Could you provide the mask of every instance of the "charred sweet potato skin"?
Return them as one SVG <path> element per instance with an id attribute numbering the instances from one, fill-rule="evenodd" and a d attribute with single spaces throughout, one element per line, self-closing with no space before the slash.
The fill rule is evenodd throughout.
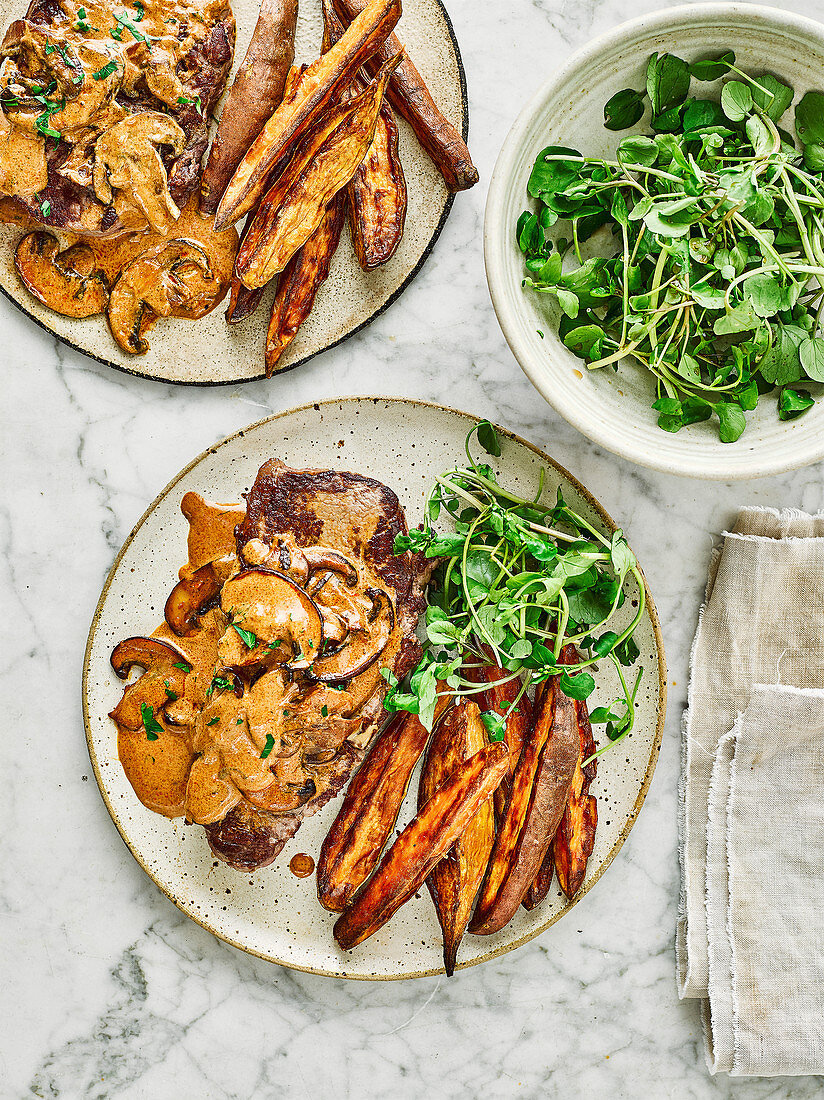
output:
<path id="1" fill-rule="evenodd" d="M 575 705 L 580 747 L 567 805 L 558 827 L 553 847 L 555 868 L 558 876 L 559 886 L 567 898 L 573 898 L 583 883 L 589 858 L 594 848 L 598 816 L 596 798 L 588 792 L 596 773 L 596 760 L 592 758 L 586 766 L 581 766 L 595 751 L 596 747 L 585 701 L 580 700 Z"/>
<path id="2" fill-rule="evenodd" d="M 393 59 L 360 96 L 331 110 L 263 198 L 237 254 L 236 271 L 244 285 L 251 288 L 263 285 L 283 269 L 297 250 L 304 245 L 320 224 L 327 206 L 336 193 L 348 183 L 371 143 L 386 84 L 397 59 Z"/>
<path id="3" fill-rule="evenodd" d="M 492 804 L 488 801 L 481 807 L 448 853 L 435 867 L 426 881 L 434 903 L 443 934 L 445 970 L 448 976 L 453 975 L 459 946 L 469 921 L 476 894 L 482 881 L 494 840 L 495 832 Z M 477 703 L 461 702 L 452 709 L 437 728 L 428 750 L 419 786 L 418 809 L 422 809 L 441 783 L 466 760 L 483 748 L 488 740 Z"/>
<path id="4" fill-rule="evenodd" d="M 342 806 L 322 846 L 317 865 L 317 890 L 321 905 L 332 911 L 342 911 L 356 891 L 373 871 L 396 822 L 412 772 L 426 745 L 429 735 L 415 715 L 403 713 L 396 716 L 377 738 L 363 763 L 349 784 Z"/>
<path id="5" fill-rule="evenodd" d="M 407 205 L 407 188 L 399 151 L 398 129 L 392 109 L 384 100 L 377 120 L 372 144 L 348 186 L 350 232 L 356 256 L 363 270 L 368 271 L 385 264 L 397 250 L 403 235 Z M 324 51 L 341 38 L 345 30 L 331 0 L 323 0 L 324 36 Z M 363 81 L 356 75 L 346 94 L 358 94 L 363 88 Z"/>
<path id="6" fill-rule="evenodd" d="M 463 138 L 437 107 L 423 79 L 409 57 L 405 56 L 392 78 L 387 94 L 390 103 L 410 124 L 421 144 L 442 174 L 449 189 L 454 192 L 469 188 L 478 182 L 479 177 Z M 356 17 L 366 8 L 367 0 L 334 0 L 337 11 L 345 24 Z M 370 62 L 371 67 L 397 53 L 402 47 L 396 36 L 390 33 Z"/>
<path id="7" fill-rule="evenodd" d="M 304 138 L 321 115 L 351 81 L 357 71 L 385 40 L 401 16 L 401 0 L 370 0 L 360 17 L 353 22 L 339 42 L 304 70 L 247 152 L 234 173 L 219 204 L 216 219 L 217 228 L 237 220 L 254 207 L 266 188 L 268 178 L 278 163 Z"/>
<path id="8" fill-rule="evenodd" d="M 507 718 L 505 738 L 510 757 L 509 774 L 495 793 L 495 816 L 498 823 L 502 821 L 511 786 L 511 780 L 519 759 L 523 742 L 531 727 L 532 721 L 532 704 L 525 692 Z M 498 664 L 491 649 L 483 647 L 489 662 L 481 669 L 476 670 L 476 682 L 489 684 L 479 698 L 479 705 L 485 710 L 501 716 L 506 713 L 521 691 L 521 681 L 517 679 L 506 680 L 507 674 Z"/>
<path id="9" fill-rule="evenodd" d="M 203 214 L 214 214 L 227 185 L 247 150 L 282 101 L 286 80 L 294 59 L 294 47 L 298 5 L 296 0 L 262 0 L 259 17 L 245 57 L 224 102 L 217 130 L 202 179 L 200 209 Z"/>
<path id="10" fill-rule="evenodd" d="M 458 768 L 441 784 L 384 856 L 373 876 L 335 923 L 333 935 L 341 948 L 351 949 L 376 932 L 420 887 L 436 865 L 446 854 L 463 833 L 482 805 L 488 801 L 506 773 L 508 762 L 506 749 L 501 743 L 488 744 Z"/>
<path id="11" fill-rule="evenodd" d="M 534 706 L 534 724 L 529 738 L 525 741 L 513 779 L 511 792 L 469 931 L 483 935 L 493 934 L 505 926 L 516 912 L 539 871 L 566 805 L 579 750 L 574 703 L 559 690 L 558 677 L 554 677 L 538 688 Z"/>
<path id="12" fill-rule="evenodd" d="M 281 273 L 268 328 L 265 353 L 266 376 L 270 377 L 278 368 L 279 361 L 312 310 L 318 290 L 328 276 L 332 260 L 339 243 L 346 215 L 346 194 L 341 191 L 333 199 L 315 232 L 306 243 L 292 258 Z"/>

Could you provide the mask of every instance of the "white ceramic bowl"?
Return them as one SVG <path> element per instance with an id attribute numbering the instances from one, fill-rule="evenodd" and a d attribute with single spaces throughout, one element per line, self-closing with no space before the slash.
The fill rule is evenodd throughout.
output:
<path id="1" fill-rule="evenodd" d="M 603 106 L 614 93 L 626 87 L 643 88 L 647 59 L 652 52 L 673 52 L 689 61 L 732 47 L 739 66 L 752 73 L 773 72 L 794 86 L 797 99 L 809 89 L 824 89 L 824 25 L 787 11 L 738 3 L 711 3 L 674 8 L 629 21 L 580 50 L 561 67 L 524 108 L 507 137 L 493 173 L 485 214 L 485 263 L 492 300 L 505 337 L 527 376 L 554 408 L 581 432 L 615 453 L 634 462 L 675 474 L 725 480 L 765 476 L 806 465 L 824 457 L 824 399 L 797 421 L 779 422 L 775 399 L 768 395 L 748 418 L 748 428 L 736 444 L 721 444 L 710 421 L 669 434 L 657 428 L 653 379 L 636 361 L 626 360 L 616 374 L 610 368 L 588 372 L 580 359 L 567 350 L 557 336 L 557 308 L 544 296 L 522 291 L 523 259 L 514 237 L 519 213 L 532 205 L 525 187 L 536 156 L 546 144 L 570 145 L 592 155 L 613 156 L 618 142 L 630 132 L 643 132 L 648 113 L 634 129 L 615 134 L 603 126 Z M 718 94 L 718 83 L 700 85 L 703 94 Z"/>

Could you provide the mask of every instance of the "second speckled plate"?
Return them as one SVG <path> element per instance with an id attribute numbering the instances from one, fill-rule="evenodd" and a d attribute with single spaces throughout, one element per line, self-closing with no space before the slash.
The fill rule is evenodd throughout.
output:
<path id="1" fill-rule="evenodd" d="M 340 804 L 336 799 L 303 824 L 274 865 L 248 876 L 213 859 L 202 829 L 160 817 L 140 805 L 118 761 L 115 726 L 107 717 L 123 691 L 108 662 L 117 641 L 154 630 L 186 554 L 187 524 L 180 512 L 181 496 L 192 489 L 213 500 L 236 500 L 249 489 L 262 462 L 276 456 L 293 466 L 329 466 L 375 477 L 397 492 L 411 528 L 422 520 L 425 493 L 436 475 L 463 459 L 464 439 L 477 418 L 450 409 L 400 399 L 354 398 L 303 407 L 262 421 L 216 444 L 182 471 L 152 503 L 124 545 L 108 577 L 95 614 L 85 655 L 83 692 L 84 714 L 92 766 L 108 810 L 132 854 L 164 893 L 188 916 L 222 939 L 257 956 L 297 969 L 330 976 L 365 979 L 409 978 L 443 972 L 440 928 L 427 890 L 406 904 L 379 932 L 350 953 L 339 951 L 331 934 L 335 916 L 319 906 L 314 876 L 299 880 L 288 870 L 289 859 L 300 851 L 316 856 Z M 643 803 L 657 757 L 665 711 L 665 661 L 655 606 L 647 590 L 647 611 L 635 634 L 645 671 L 637 702 L 636 727 L 626 742 L 602 758 L 592 791 L 599 800 L 599 823 L 595 847 L 579 898 L 599 880 L 625 840 Z M 614 530 L 613 522 L 587 490 L 552 459 L 518 437 L 501 432 L 502 456 L 492 462 L 504 484 L 532 496 L 542 465 L 546 470 L 544 499 L 554 501 L 559 486 L 573 507 L 606 532 Z M 530 913 L 522 909 L 504 930 L 491 937 L 466 936 L 461 946 L 459 967 L 469 966 L 518 947 L 550 926 L 573 907 L 554 886 L 545 902 Z M 614 668 L 601 663 L 593 705 L 614 699 L 618 687 Z M 628 579 L 623 614 L 631 617 L 637 587 Z M 411 792 L 399 818 L 404 823 L 415 813 Z"/>
<path id="2" fill-rule="evenodd" d="M 154 380 L 197 385 L 236 383 L 264 377 L 264 341 L 275 285 L 270 287 L 257 311 L 248 320 L 230 327 L 223 318 L 226 302 L 200 321 L 168 320 L 159 322 L 149 336 L 150 350 L 143 356 L 129 356 L 116 345 L 104 316 L 76 319 L 60 316 L 36 300 L 21 283 L 14 265 L 14 251 L 22 230 L 14 226 L 0 224 L 0 291 L 40 325 L 72 347 L 111 367 Z M 444 225 L 454 199 L 404 119 L 399 119 L 399 147 L 409 192 L 405 233 L 397 252 L 385 266 L 365 274 L 356 261 L 346 227 L 327 280 L 319 292 L 312 312 L 281 361 L 283 370 L 291 369 L 356 332 L 391 304 L 421 269 Z M 444 114 L 467 137 L 468 119 L 465 79 L 458 46 L 447 12 L 440 0 L 406 0 L 398 33 Z M 296 38 L 296 59 L 303 62 L 318 56 L 321 33 L 321 0 L 301 0 Z M 259 0 L 232 0 L 238 32 L 234 67 L 242 61 L 259 12 Z M 25 13 L 26 0 L 0 0 L 0 27 Z"/>

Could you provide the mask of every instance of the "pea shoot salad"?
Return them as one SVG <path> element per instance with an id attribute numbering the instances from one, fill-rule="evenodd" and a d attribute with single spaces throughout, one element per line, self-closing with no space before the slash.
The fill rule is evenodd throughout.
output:
<path id="1" fill-rule="evenodd" d="M 722 442 L 738 440 L 762 395 L 776 391 L 778 416 L 787 421 L 802 415 L 815 403 L 808 385 L 824 383 L 824 339 L 819 335 L 824 295 L 824 92 L 808 91 L 794 107 L 794 138 L 781 124 L 794 98 L 793 88 L 771 74 L 754 77 L 737 67 L 732 50 L 691 64 L 670 54 L 650 56 L 644 90 L 622 89 L 604 106 L 605 127 L 618 131 L 637 125 L 649 105 L 651 134 L 628 136 L 619 142 L 614 160 L 586 156 L 571 148 L 550 145 L 537 156 L 527 187 L 538 209 L 525 211 L 517 222 L 517 240 L 526 262 L 525 289 L 554 297 L 561 307 L 560 339 L 592 369 L 613 367 L 631 355 L 656 377 L 658 425 L 668 432 L 713 418 Z M 613 244 L 597 250 L 611 253 L 583 258 L 581 245 L 602 229 L 611 231 Z M 690 94 L 693 84 L 724 79 L 718 99 Z M 547 237 L 556 224 L 566 227 L 567 236 Z"/>
<path id="2" fill-rule="evenodd" d="M 440 559 L 430 588 L 423 656 L 405 690 L 387 668 L 382 671 L 390 686 L 385 708 L 414 712 L 430 730 L 438 693 L 470 698 L 488 687 L 472 679 L 473 669 L 489 664 L 490 650 L 501 668 L 500 683 L 521 679 L 520 691 L 505 714 L 481 713 L 491 740 L 503 739 L 507 717 L 530 686 L 559 674 L 562 691 L 575 700 L 585 700 L 596 688 L 590 668 L 604 658 L 614 663 L 621 685 L 620 699 L 591 711 L 591 723 L 603 724 L 610 744 L 622 740 L 633 728 L 635 701 L 644 668 L 631 677 L 625 670 L 640 657 L 632 636 L 645 611 L 645 587 L 639 568 L 620 529 L 608 537 L 568 506 L 559 489 L 554 505 L 539 504 L 543 489 L 543 468 L 534 498 L 524 499 L 501 486 L 489 464 L 475 462 L 470 449 L 473 436 L 492 457 L 502 454 L 494 426 L 485 420 L 472 429 L 465 443 L 469 466 L 456 467 L 437 477 L 426 501 L 424 526 L 395 539 L 395 554 L 409 550 Z M 620 630 L 607 628 L 626 598 L 621 586 L 629 574 L 636 579 L 639 594 L 630 623 Z M 572 643 L 581 657 L 575 664 L 558 664 L 563 647 Z M 433 524 L 443 515 L 455 530 L 437 530 Z"/>

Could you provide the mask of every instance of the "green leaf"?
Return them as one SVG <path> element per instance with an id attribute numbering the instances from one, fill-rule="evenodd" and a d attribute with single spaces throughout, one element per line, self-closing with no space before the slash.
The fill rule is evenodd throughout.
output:
<path id="1" fill-rule="evenodd" d="M 683 117 L 683 128 L 686 133 L 707 127 L 724 125 L 726 120 L 725 116 L 718 103 L 712 100 L 696 99 L 689 99 Z"/>
<path id="2" fill-rule="evenodd" d="M 817 91 L 808 91 L 795 107 L 795 128 L 799 139 L 803 145 L 824 145 L 824 93 Z"/>
<path id="3" fill-rule="evenodd" d="M 480 717 L 486 729 L 491 742 L 496 742 L 504 739 L 506 732 L 506 723 L 504 717 L 492 711 L 482 711 Z"/>
<path id="4" fill-rule="evenodd" d="M 608 130 L 619 131 L 631 127 L 640 120 L 644 112 L 644 94 L 631 89 L 624 89 L 613 95 L 604 107 L 604 125 Z"/>
<path id="5" fill-rule="evenodd" d="M 489 420 L 483 420 L 478 424 L 477 433 L 478 441 L 487 453 L 495 457 L 501 457 L 501 449 L 500 444 L 496 430 Z"/>
<path id="6" fill-rule="evenodd" d="M 613 595 L 609 589 L 599 586 L 594 587 L 570 589 L 567 593 L 570 617 L 577 623 L 583 626 L 591 626 L 605 621 L 612 609 Z"/>
<path id="7" fill-rule="evenodd" d="M 660 236 L 671 238 L 685 237 L 690 231 L 690 223 L 679 224 L 669 221 L 662 217 L 657 208 L 653 207 L 643 218 L 643 222 L 651 232 Z"/>
<path id="8" fill-rule="evenodd" d="M 517 237 L 519 248 L 523 253 L 528 254 L 539 249 L 544 244 L 544 234 L 539 224 L 537 215 L 525 211 L 519 219 L 517 230 Z"/>
<path id="9" fill-rule="evenodd" d="M 257 644 L 257 639 L 254 633 L 241 627 L 234 623 L 233 622 L 232 626 L 246 646 L 250 649 L 254 649 Z"/>
<path id="10" fill-rule="evenodd" d="M 527 190 L 530 195 L 545 200 L 548 196 L 558 192 L 562 192 L 580 183 L 583 165 L 580 161 L 564 159 L 554 160 L 547 157 L 580 157 L 581 155 L 577 150 L 565 147 L 551 145 L 543 149 L 536 158 L 527 185 Z"/>
<path id="11" fill-rule="evenodd" d="M 811 379 L 818 382 L 824 382 L 824 339 L 817 337 L 803 340 L 799 346 L 800 361 L 806 375 Z"/>
<path id="12" fill-rule="evenodd" d="M 260 754 L 260 759 L 267 759 L 273 750 L 275 742 L 274 738 L 272 734 L 267 734 L 264 747 Z"/>
<path id="13" fill-rule="evenodd" d="M 785 386 L 781 391 L 778 402 L 779 418 L 783 421 L 795 419 L 812 407 L 815 403 L 809 392 L 805 390 L 797 390 Z"/>
<path id="14" fill-rule="evenodd" d="M 571 329 L 563 339 L 565 346 L 581 358 L 587 358 L 596 342 L 604 337 L 604 332 L 600 327 L 590 324 Z"/>
<path id="15" fill-rule="evenodd" d="M 558 287 L 557 294 L 558 300 L 564 313 L 571 318 L 577 317 L 579 310 L 579 300 L 576 294 Z"/>
<path id="16" fill-rule="evenodd" d="M 651 138 L 639 135 L 626 138 L 619 143 L 617 150 L 617 158 L 620 162 L 637 164 L 649 167 L 654 165 L 659 155 L 659 148 L 656 142 Z"/>
<path id="17" fill-rule="evenodd" d="M 778 122 L 792 102 L 794 93 L 791 87 L 770 74 L 757 77 L 757 86 L 751 86 L 753 102 L 774 122 Z"/>
<path id="18" fill-rule="evenodd" d="M 811 144 L 803 146 L 803 161 L 805 168 L 812 172 L 820 172 L 824 171 L 824 145 L 820 144 Z"/>
<path id="19" fill-rule="evenodd" d="M 192 671 L 192 666 L 186 662 L 180 661 L 182 662 L 174 662 L 173 667 L 177 668 L 187 674 Z"/>
<path id="20" fill-rule="evenodd" d="M 716 335 L 727 335 L 751 330 L 756 328 L 760 325 L 760 321 L 749 302 L 745 302 L 730 310 L 723 316 L 716 319 L 713 325 L 713 330 Z"/>
<path id="21" fill-rule="evenodd" d="M 591 674 L 584 671 L 572 676 L 564 670 L 560 678 L 560 688 L 568 698 L 576 700 L 585 700 L 595 690 L 595 681 Z"/>
<path id="22" fill-rule="evenodd" d="M 698 60 L 689 65 L 689 72 L 692 77 L 703 82 L 715 81 L 729 72 L 731 67 L 735 62 L 735 55 L 732 50 L 728 50 L 714 57 Z"/>
<path id="23" fill-rule="evenodd" d="M 772 316 L 785 307 L 783 290 L 778 280 L 773 276 L 764 273 L 750 276 L 743 282 L 742 287 L 744 295 L 751 303 L 754 311 L 758 316 L 764 318 Z"/>
<path id="24" fill-rule="evenodd" d="M 725 443 L 735 442 L 740 436 L 746 427 L 744 412 L 738 404 L 726 403 L 721 403 L 715 406 L 715 410 L 720 422 L 719 435 L 720 440 Z"/>
<path id="25" fill-rule="evenodd" d="M 752 109 L 753 105 L 753 98 L 749 86 L 741 81 L 731 80 L 723 86 L 721 94 L 721 106 L 725 115 L 732 121 L 743 121 Z"/>
<path id="26" fill-rule="evenodd" d="M 670 54 L 657 55 L 653 54 L 648 65 L 647 74 L 647 93 L 650 100 L 653 117 L 681 104 L 688 94 L 690 81 L 689 69 L 685 61 Z"/>
<path id="27" fill-rule="evenodd" d="M 802 368 L 799 355 L 799 347 L 806 334 L 801 330 L 794 331 L 791 326 L 779 324 L 774 334 L 772 343 L 767 353 L 759 362 L 759 369 L 762 376 L 766 381 L 776 385 L 783 385 L 794 382 L 802 377 Z"/>
<path id="28" fill-rule="evenodd" d="M 639 649 L 632 636 L 630 636 L 615 647 L 614 652 L 620 663 L 626 667 L 631 665 L 637 660 L 640 655 Z"/>
<path id="29" fill-rule="evenodd" d="M 158 739 L 157 734 L 163 732 L 163 726 L 155 719 L 152 707 L 143 701 L 140 706 L 142 722 L 146 735 L 147 740 L 154 741 Z"/>
<path id="30" fill-rule="evenodd" d="M 774 147 L 774 140 L 772 134 L 762 119 L 754 115 L 747 118 L 745 126 L 747 136 L 757 156 L 765 156 L 772 152 Z"/>

